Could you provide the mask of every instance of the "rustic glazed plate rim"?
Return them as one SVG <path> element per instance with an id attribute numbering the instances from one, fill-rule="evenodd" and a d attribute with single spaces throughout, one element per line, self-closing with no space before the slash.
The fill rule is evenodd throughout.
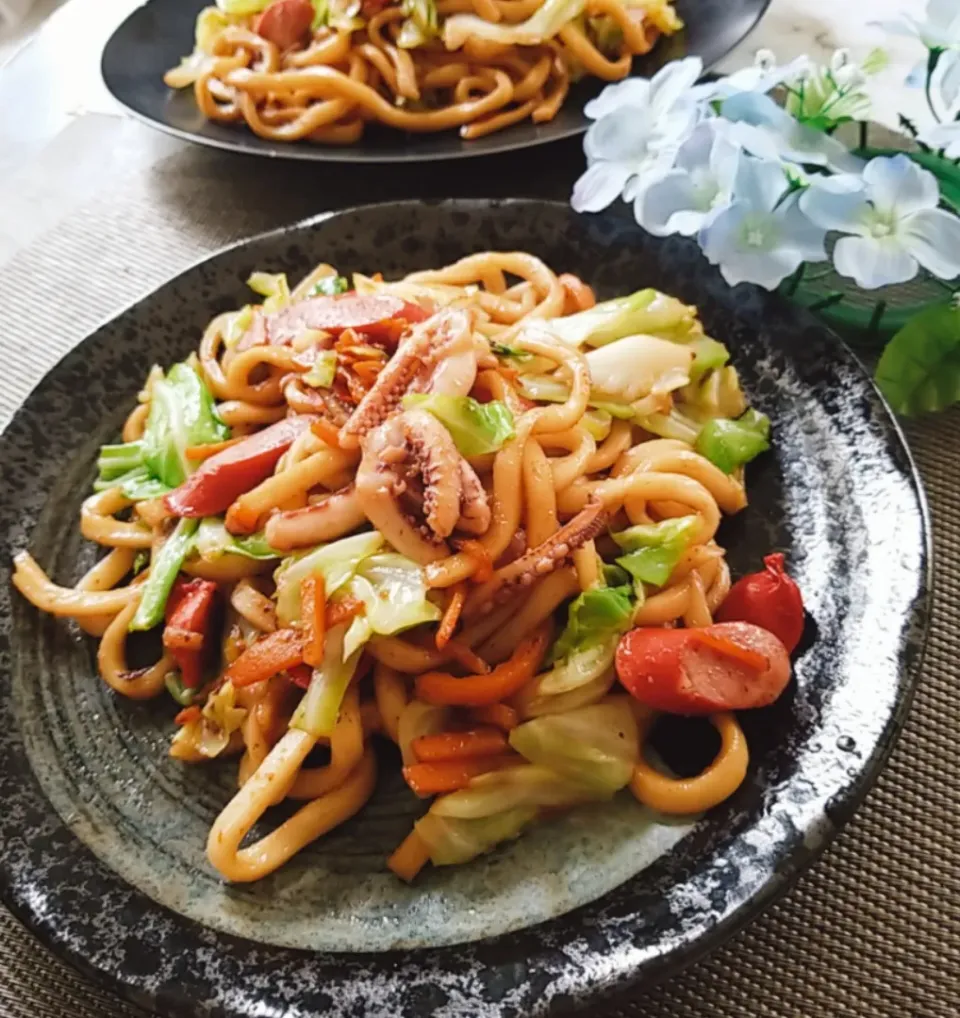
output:
<path id="1" fill-rule="evenodd" d="M 927 642 L 933 585 L 933 553 L 928 506 L 916 465 L 897 420 L 851 350 L 823 326 L 816 326 L 830 336 L 838 357 L 859 369 L 874 405 L 883 410 L 883 427 L 905 463 L 901 471 L 916 500 L 922 528 L 922 567 L 908 623 L 920 635 L 912 662 L 907 667 L 899 659 L 900 692 L 871 755 L 861 762 L 856 774 L 834 797 L 816 829 L 807 829 L 764 883 L 747 895 L 712 928 L 682 937 L 665 952 L 640 964 L 622 963 L 583 974 L 551 1002 L 549 1013 L 590 1003 L 631 986 L 642 976 L 653 982 L 694 961 L 720 944 L 778 898 L 810 863 L 817 858 L 854 813 L 881 770 L 897 738 L 915 690 Z M 325 959 L 342 957 L 251 944 L 212 930 L 167 909 L 129 887 L 71 834 L 46 800 L 24 758 L 6 762 L 19 781 L 27 781 L 50 830 L 63 842 L 59 850 L 68 855 L 80 851 L 107 893 L 125 895 L 139 915 L 167 917 L 193 944 L 233 952 L 236 948 L 284 957 L 302 973 L 302 963 L 326 966 Z M 47 372 L 0 432 L 0 442 L 35 411 L 31 405 L 66 359 L 107 325 L 135 311 L 145 297 L 194 272 L 199 266 L 254 244 L 278 240 L 310 230 L 332 219 L 360 217 L 372 210 L 429 205 L 454 212 L 463 207 L 478 211 L 516 210 L 517 215 L 548 205 L 553 211 L 567 208 L 560 203 L 529 199 L 456 199 L 439 201 L 372 204 L 319 214 L 302 221 L 234 243 L 196 261 L 116 314 L 109 316 Z M 179 994 L 177 986 L 165 986 L 161 995 L 146 999 L 125 979 L 121 965 L 96 964 L 63 933 L 58 914 L 50 914 L 19 885 L 9 867 L 5 849 L 0 844 L 0 895 L 13 913 L 46 944 L 100 984 L 144 1006 L 177 1016 L 196 1002 Z M 365 966 L 381 964 L 394 970 L 401 961 L 455 954 L 456 947 L 363 956 Z M 603 899 L 543 925 L 569 923 L 572 916 L 602 907 Z M 508 942 L 518 934 L 505 934 L 492 944 Z"/>

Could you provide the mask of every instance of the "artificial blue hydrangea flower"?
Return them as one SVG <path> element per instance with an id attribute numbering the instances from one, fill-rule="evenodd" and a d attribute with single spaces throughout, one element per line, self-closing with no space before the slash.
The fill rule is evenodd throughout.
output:
<path id="1" fill-rule="evenodd" d="M 634 209 L 637 222 L 650 233 L 661 237 L 676 233 L 688 236 L 697 235 L 711 211 L 730 203 L 735 177 L 742 150 L 730 141 L 718 127 L 718 120 L 706 120 L 698 125 L 688 140 L 679 148 L 674 169 L 649 183 L 636 198 Z"/>
<path id="2" fill-rule="evenodd" d="M 630 202 L 647 181 L 660 176 L 672 167 L 679 147 L 687 140 L 702 115 L 701 107 L 689 97 L 690 88 L 703 71 L 700 58 L 687 58 L 666 65 L 652 79 L 630 78 L 607 88 L 584 108 L 586 115 L 595 121 L 586 134 L 584 145 L 589 167 L 573 188 L 572 206 L 578 212 L 596 212 L 605 208 L 621 195 Z"/>
<path id="3" fill-rule="evenodd" d="M 699 243 L 709 261 L 718 266 L 725 280 L 731 285 L 743 282 L 754 282 L 767 289 L 773 289 L 804 262 L 826 260 L 825 241 L 826 230 L 813 224 L 802 213 L 782 167 L 777 163 L 744 156 L 738 164 L 731 203 L 708 217 L 699 234 Z"/>
<path id="4" fill-rule="evenodd" d="M 919 140 L 935 151 L 943 150 L 946 157 L 950 159 L 960 159 L 960 121 L 954 121 L 943 124 L 934 124 L 930 126 L 919 135 Z"/>
<path id="5" fill-rule="evenodd" d="M 852 155 L 845 146 L 827 134 L 799 122 L 767 95 L 747 92 L 734 95 L 724 101 L 720 111 L 731 139 L 755 156 L 768 160 L 783 160 L 793 163 L 825 166 L 837 172 L 857 173 L 863 167 L 863 161 Z"/>
<path id="6" fill-rule="evenodd" d="M 813 64 L 809 57 L 801 56 L 785 65 L 777 65 L 775 54 L 766 48 L 757 51 L 754 65 L 739 70 L 727 76 L 695 86 L 691 93 L 698 101 L 723 99 L 742 92 L 768 93 L 777 86 L 795 84 L 813 73 Z"/>
<path id="7" fill-rule="evenodd" d="M 798 201 L 802 212 L 819 227 L 847 234 L 837 242 L 833 254 L 835 268 L 841 275 L 853 278 L 859 287 L 869 289 L 908 281 L 914 277 L 920 264 L 938 278 L 952 279 L 960 275 L 960 219 L 938 208 L 940 195 L 936 178 L 903 154 L 890 157 L 877 157 L 867 164 L 861 177 L 845 175 L 816 179 Z"/>

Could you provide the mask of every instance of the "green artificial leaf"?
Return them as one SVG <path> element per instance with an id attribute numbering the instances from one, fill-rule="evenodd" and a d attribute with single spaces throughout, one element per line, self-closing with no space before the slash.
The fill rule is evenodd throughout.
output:
<path id="1" fill-rule="evenodd" d="M 893 337 L 881 356 L 876 373 L 876 383 L 894 411 L 907 416 L 942 410 L 960 400 L 960 310 L 955 301 L 926 308 L 908 321 Z"/>

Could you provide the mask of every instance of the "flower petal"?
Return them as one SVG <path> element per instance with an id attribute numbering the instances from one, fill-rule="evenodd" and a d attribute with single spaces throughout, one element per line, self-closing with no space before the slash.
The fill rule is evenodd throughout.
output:
<path id="1" fill-rule="evenodd" d="M 936 151 L 944 149 L 947 157 L 951 159 L 960 158 L 960 122 L 955 121 L 947 124 L 933 125 L 920 135 L 920 140 Z"/>
<path id="2" fill-rule="evenodd" d="M 800 210 L 814 223 L 826 230 L 834 230 L 846 233 L 867 235 L 869 231 L 864 219 L 870 211 L 870 206 L 866 199 L 866 189 L 861 179 L 852 175 L 838 175 L 833 177 L 817 177 L 801 195 L 799 201 Z"/>
<path id="3" fill-rule="evenodd" d="M 737 169 L 733 189 L 735 200 L 744 202 L 753 212 L 770 213 L 783 196 L 788 184 L 782 165 L 778 162 L 766 161 L 748 157 L 740 160 Z"/>
<path id="4" fill-rule="evenodd" d="M 622 107 L 596 121 L 587 131 L 584 142 L 584 151 L 590 161 L 597 159 L 637 163 L 646 158 L 652 132 L 646 112 L 628 107 Z"/>
<path id="5" fill-rule="evenodd" d="M 703 63 L 701 57 L 688 57 L 681 60 L 670 62 L 660 69 L 650 81 L 650 105 L 655 117 L 671 109 L 690 89 L 703 72 Z"/>
<path id="6" fill-rule="evenodd" d="M 599 161 L 592 164 L 578 180 L 574 186 L 571 202 L 573 209 L 578 212 L 597 212 L 607 207 L 619 197 L 627 181 L 634 171 L 630 166 L 620 163 L 604 161 Z"/>
<path id="7" fill-rule="evenodd" d="M 774 102 L 769 96 L 753 93 L 741 93 L 723 101 L 720 114 L 727 120 L 746 123 L 766 131 L 776 144 L 780 157 L 796 162 L 828 166 L 838 172 L 859 172 L 863 165 L 862 160 L 855 157 L 837 140 L 796 120 Z"/>
<path id="8" fill-rule="evenodd" d="M 880 239 L 871 237 L 844 237 L 837 242 L 833 254 L 834 266 L 839 274 L 854 279 L 857 285 L 864 289 L 874 289 L 885 285 L 906 282 L 914 277 L 918 268 L 916 260 L 899 245 L 895 237 L 891 236 Z"/>
<path id="9" fill-rule="evenodd" d="M 710 169 L 720 193 L 727 195 L 732 193 L 739 163 L 744 156 L 741 148 L 734 143 L 728 136 L 717 132 L 710 154 Z"/>
<path id="10" fill-rule="evenodd" d="M 720 264 L 721 273 L 730 285 L 746 282 L 758 285 L 768 290 L 773 290 L 786 278 L 795 271 L 803 260 L 797 252 L 787 248 L 778 248 L 767 252 L 739 251 L 732 257 Z"/>
<path id="11" fill-rule="evenodd" d="M 935 208 L 939 200 L 939 187 L 933 174 L 914 163 L 907 155 L 901 153 L 892 157 L 878 157 L 871 160 L 863 170 L 863 177 L 868 189 L 868 196 L 881 215 L 891 215 L 898 218 L 920 210 Z"/>
<path id="12" fill-rule="evenodd" d="M 933 85 L 939 95 L 948 116 L 952 118 L 955 114 L 954 105 L 960 97 L 960 50 L 951 50 L 943 55 L 936 70 Z"/>
<path id="13" fill-rule="evenodd" d="M 752 92 L 765 93 L 782 84 L 793 84 L 811 71 L 813 65 L 808 56 L 800 56 L 784 66 L 767 66 L 759 62 L 749 67 L 743 68 L 727 76 L 695 87 L 691 92 L 692 98 L 698 101 L 727 98 L 741 92 Z"/>
<path id="14" fill-rule="evenodd" d="M 779 222 L 781 232 L 777 248 L 795 251 L 801 261 L 818 262 L 827 260 L 825 245 L 826 230 L 813 222 L 801 211 L 798 196 L 794 194 L 789 197 L 779 206 L 774 214 Z"/>
<path id="15" fill-rule="evenodd" d="M 719 267 L 724 278 L 731 287 L 741 282 L 751 282 L 771 290 L 798 267 L 802 259 L 798 251 L 774 246 L 751 247 L 743 244 L 744 230 L 755 214 L 744 203 L 734 202 L 728 207 L 708 216 L 699 234 L 699 243 L 709 261 Z"/>
<path id="16" fill-rule="evenodd" d="M 632 77 L 605 87 L 598 97 L 587 103 L 584 108 L 584 113 L 588 118 L 596 120 L 606 116 L 625 105 L 645 108 L 649 106 L 651 82 L 647 79 Z"/>
<path id="17" fill-rule="evenodd" d="M 916 89 L 923 88 L 926 80 L 927 65 L 926 61 L 921 61 L 914 65 L 908 73 L 904 81 L 905 86 L 909 88 Z"/>
<path id="18" fill-rule="evenodd" d="M 674 170 L 644 187 L 636 198 L 634 212 L 638 223 L 647 231 L 657 236 L 665 236 L 675 233 L 691 236 L 697 233 L 703 221 L 705 209 L 699 207 L 698 197 L 691 176 L 684 171 Z"/>
<path id="19" fill-rule="evenodd" d="M 708 260 L 713 264 L 719 264 L 728 255 L 740 247 L 743 227 L 751 210 L 745 202 L 735 201 L 723 209 L 706 219 L 698 237 L 698 242 Z"/>
<path id="20" fill-rule="evenodd" d="M 942 279 L 951 280 L 960 276 L 960 218 L 939 209 L 920 210 L 901 222 L 897 236 L 904 249 L 932 274 Z"/>
<path id="21" fill-rule="evenodd" d="M 677 168 L 688 172 L 692 172 L 709 166 L 712 148 L 717 137 L 716 120 L 711 119 L 701 122 L 679 148 L 677 153 L 676 164 Z"/>

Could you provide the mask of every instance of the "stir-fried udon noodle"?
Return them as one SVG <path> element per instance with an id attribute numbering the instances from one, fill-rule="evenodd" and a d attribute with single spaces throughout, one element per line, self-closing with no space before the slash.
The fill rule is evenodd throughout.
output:
<path id="1" fill-rule="evenodd" d="M 367 123 L 376 122 L 407 132 L 435 132 L 459 127 L 462 138 L 476 139 L 524 120 L 541 123 L 553 120 L 566 98 L 571 83 L 586 75 L 613 82 L 629 75 L 633 56 L 648 52 L 662 33 L 671 34 L 683 26 L 667 0 L 295 0 L 218 0 L 218 6 L 206 8 L 197 17 L 194 53 L 164 76 L 170 88 L 192 87 L 201 113 L 212 121 L 244 124 L 260 136 L 274 141 L 306 140 L 326 144 L 350 144 L 359 140 Z"/>
<path id="2" fill-rule="evenodd" d="M 732 712 L 711 715 L 723 746 L 707 772 L 681 781 L 644 751 L 655 713 L 618 687 L 613 656 L 625 631 L 708 627 L 731 585 L 717 524 L 745 506 L 744 463 L 766 448 L 767 420 L 747 407 L 725 346 L 705 335 L 695 308 L 649 288 L 597 304 L 589 286 L 525 253 L 484 253 L 394 282 L 355 274 L 351 283 L 321 264 L 290 292 L 285 275 L 254 274 L 249 281 L 261 301 L 217 316 L 184 363 L 152 370 L 116 444 L 102 447 L 95 490 L 81 507 L 81 533 L 109 551 L 73 588 L 57 586 L 26 551 L 16 557 L 15 585 L 39 609 L 70 618 L 98 638 L 101 677 L 118 694 L 139 699 L 171 695 L 180 707 L 170 753 L 186 763 L 238 756 L 239 790 L 212 826 L 207 847 L 210 861 L 230 881 L 259 879 L 364 807 L 377 781 L 376 739 L 397 744 L 410 793 L 433 801 L 388 864 L 408 880 L 426 863 L 462 863 L 516 836 L 535 819 L 625 790 L 656 810 L 692 814 L 732 795 L 747 771 L 747 747 Z M 161 656 L 146 668 L 128 665 L 128 645 L 138 631 L 162 632 Z M 253 845 L 244 841 L 268 808 L 286 799 L 303 805 Z"/>

